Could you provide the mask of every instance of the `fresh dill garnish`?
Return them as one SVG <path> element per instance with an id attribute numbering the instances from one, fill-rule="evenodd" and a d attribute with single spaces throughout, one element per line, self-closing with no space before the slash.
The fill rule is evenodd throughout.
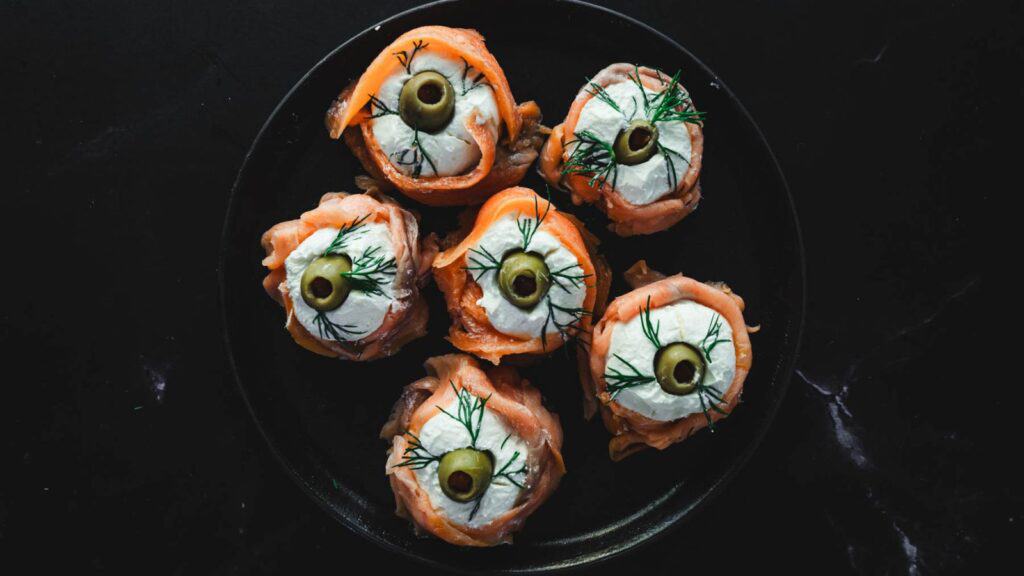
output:
<path id="1" fill-rule="evenodd" d="M 394 163 L 401 166 L 413 166 L 412 176 L 417 179 L 422 174 L 424 162 L 428 164 L 436 176 L 437 168 L 433 161 L 423 148 L 420 141 L 420 130 L 414 130 L 413 139 L 408 148 L 392 153 L 390 158 L 394 159 Z"/>
<path id="2" fill-rule="evenodd" d="M 410 50 L 405 50 L 393 53 L 401 64 L 405 69 L 407 73 L 411 74 L 411 67 L 413 60 L 419 51 L 430 45 L 422 40 L 415 40 L 413 43 L 413 48 Z"/>
<path id="3" fill-rule="evenodd" d="M 544 213 L 540 215 L 538 195 L 534 195 L 534 200 L 535 214 L 534 218 L 519 219 L 518 216 L 516 222 L 522 238 L 522 251 L 528 251 L 529 245 L 537 231 L 541 226 L 549 212 L 551 207 L 550 198 L 550 190 L 548 193 L 547 204 Z"/>
<path id="4" fill-rule="evenodd" d="M 465 96 L 470 91 L 478 87 L 488 85 L 483 72 L 478 72 L 474 77 L 470 78 L 468 76 L 469 72 L 472 68 L 463 56 L 462 60 L 464 65 L 461 77 L 461 96 Z"/>
<path id="5" fill-rule="evenodd" d="M 575 139 L 567 143 L 566 146 L 574 146 L 570 156 L 563 166 L 562 175 L 590 175 L 589 186 L 595 186 L 598 182 L 610 184 L 613 189 L 616 185 L 618 172 L 614 149 L 611 144 L 602 140 L 589 130 L 583 130 L 575 134 Z"/>
<path id="6" fill-rule="evenodd" d="M 525 460 L 519 468 L 512 470 L 509 469 L 515 461 L 519 458 L 520 453 L 517 449 L 500 469 L 492 475 L 492 479 L 503 478 L 519 488 L 524 489 L 525 485 L 515 480 L 512 476 L 519 474 L 525 474 L 527 471 L 527 466 Z M 502 445 L 504 447 L 504 441 Z"/>
<path id="7" fill-rule="evenodd" d="M 383 255 L 378 255 L 380 246 L 372 246 L 364 249 L 362 254 L 352 262 L 352 269 L 340 275 L 347 279 L 351 289 L 372 295 L 385 296 L 382 288 L 389 279 L 393 279 L 396 273 L 396 258 L 385 259 Z"/>
<path id="8" fill-rule="evenodd" d="M 571 292 L 564 283 L 571 284 L 572 287 L 577 288 L 586 285 L 584 281 L 593 274 L 584 274 L 577 264 L 570 264 L 558 270 L 550 271 L 549 274 L 550 279 L 553 283 L 567 293 Z M 579 273 L 571 272 L 575 269 L 580 269 Z"/>
<path id="9" fill-rule="evenodd" d="M 326 256 L 332 253 L 340 252 L 346 247 L 348 242 L 358 234 L 365 230 L 363 222 L 369 217 L 369 213 L 359 218 L 342 226 L 334 239 L 323 253 L 322 256 Z"/>
<path id="10" fill-rule="evenodd" d="M 423 446 L 419 438 L 411 432 L 407 431 L 404 435 L 408 437 L 408 445 L 403 452 L 403 460 L 393 467 L 408 467 L 413 470 L 423 469 L 431 463 L 440 461 L 441 457 L 432 454 Z"/>
<path id="11" fill-rule="evenodd" d="M 378 118 L 387 115 L 396 115 L 399 113 L 392 109 L 375 95 L 369 95 L 370 111 L 370 118 Z"/>
<path id="12" fill-rule="evenodd" d="M 501 266 L 501 262 L 482 245 L 475 248 L 468 249 L 473 255 L 468 256 L 468 260 L 471 265 L 462 268 L 465 270 L 473 272 L 478 272 L 473 279 L 478 280 L 488 272 L 492 271 L 496 272 L 500 270 Z"/>
<path id="13" fill-rule="evenodd" d="M 472 521 L 480 507 L 482 502 L 483 496 L 486 492 L 483 493 L 474 500 L 474 506 L 471 511 L 468 517 L 467 521 Z"/>
<path id="14" fill-rule="evenodd" d="M 650 100 L 647 115 L 648 120 L 653 123 L 660 122 L 683 122 L 702 125 L 705 114 L 696 110 L 688 93 L 680 87 L 679 80 L 680 72 L 677 71 L 666 88 Z"/>
<path id="15" fill-rule="evenodd" d="M 647 93 L 640 76 L 639 65 L 635 64 L 634 67 L 634 74 L 626 74 L 634 83 L 637 87 L 642 97 L 644 108 L 644 116 L 649 118 L 649 112 L 651 104 L 651 101 L 648 97 Z"/>
<path id="16" fill-rule="evenodd" d="M 655 376 L 643 374 L 632 364 L 617 354 L 612 355 L 628 368 L 632 372 L 624 372 L 612 367 L 608 366 L 604 375 L 606 382 L 607 389 L 610 393 L 611 397 L 615 398 L 619 392 L 626 389 L 651 383 L 656 381 Z"/>
<path id="17" fill-rule="evenodd" d="M 703 382 L 698 382 L 696 386 L 696 392 L 701 405 L 702 411 L 706 419 L 709 430 L 714 431 L 714 422 L 709 412 L 713 411 L 724 416 L 728 416 L 728 413 L 721 409 L 718 404 L 726 404 L 725 400 L 713 387 L 703 384 Z"/>
<path id="18" fill-rule="evenodd" d="M 503 440 L 499 448 L 500 449 L 504 449 L 504 447 L 507 442 L 511 437 L 512 433 L 510 433 L 506 435 L 506 436 Z"/>
<path id="19" fill-rule="evenodd" d="M 678 184 L 678 179 L 675 172 L 675 163 L 672 157 L 673 155 L 678 157 L 688 165 L 690 164 L 689 160 L 677 152 L 663 145 L 659 142 L 657 145 L 659 151 L 664 158 L 666 163 L 668 184 L 670 190 L 675 190 Z"/>
<path id="20" fill-rule="evenodd" d="M 711 361 L 710 356 L 711 352 L 718 344 L 731 341 L 727 338 L 719 338 L 720 332 L 722 325 L 722 319 L 720 315 L 715 312 L 710 322 L 706 333 L 699 346 L 705 357 L 705 361 L 710 365 Z"/>
<path id="21" fill-rule="evenodd" d="M 552 300 L 549 293 L 545 298 L 548 308 L 548 313 L 542 326 L 540 332 L 540 338 L 542 345 L 542 349 L 546 351 L 547 333 L 548 326 L 553 326 L 557 331 L 564 342 L 578 335 L 582 330 L 579 325 L 584 316 L 589 316 L 592 312 L 580 307 L 566 307 L 555 304 Z M 568 317 L 568 321 L 559 320 L 558 313 Z"/>
<path id="22" fill-rule="evenodd" d="M 623 111 L 620 107 L 608 93 L 604 87 L 594 82 L 589 78 L 587 78 L 590 88 L 587 92 L 616 111 L 625 116 Z"/>
<path id="23" fill-rule="evenodd" d="M 345 336 L 355 336 L 366 333 L 366 331 L 360 331 L 355 329 L 355 325 L 347 324 L 343 325 L 335 323 L 328 318 L 324 312 L 318 311 L 313 320 L 313 322 L 317 327 L 321 339 L 329 338 L 335 341 L 346 341 Z"/>
<path id="24" fill-rule="evenodd" d="M 651 317 L 651 296 L 647 297 L 646 308 L 640 308 L 641 326 L 644 334 L 656 349 L 661 349 L 662 345 L 659 338 L 660 324 L 660 319 L 656 325 L 652 324 Z"/>
<path id="25" fill-rule="evenodd" d="M 476 443 L 480 433 L 485 406 L 490 397 L 480 398 L 472 394 L 464 388 L 457 389 L 452 379 L 450 384 L 457 397 L 457 403 L 455 415 L 439 406 L 439 410 L 464 426 L 470 437 L 470 447 L 476 448 Z M 475 420 L 473 416 L 478 413 Z"/>

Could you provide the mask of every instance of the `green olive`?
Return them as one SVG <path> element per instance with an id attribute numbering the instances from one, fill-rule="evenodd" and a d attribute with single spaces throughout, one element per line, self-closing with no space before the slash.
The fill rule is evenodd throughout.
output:
<path id="1" fill-rule="evenodd" d="M 304 272 L 301 279 L 301 294 L 304 300 L 309 306 L 318 311 L 326 311 L 335 309 L 341 306 L 346 299 L 350 291 L 349 281 L 341 274 L 351 270 L 351 261 L 349 257 L 341 254 L 331 254 L 317 258 L 311 262 Z"/>
<path id="2" fill-rule="evenodd" d="M 705 364 L 698 350 L 686 343 L 678 342 L 662 347 L 655 356 L 655 375 L 660 386 L 666 393 L 680 396 L 692 393 L 701 381 L 705 370 Z"/>
<path id="3" fill-rule="evenodd" d="M 517 250 L 506 254 L 502 262 L 498 277 L 499 287 L 505 299 L 517 307 L 524 309 L 530 309 L 537 305 L 547 292 L 551 283 L 549 270 L 543 258 L 536 253 Z"/>
<path id="4" fill-rule="evenodd" d="M 406 82 L 401 92 L 399 100 L 399 115 L 408 126 L 428 133 L 439 131 L 449 123 L 454 113 L 455 95 L 453 87 L 444 76 L 434 71 L 424 71 L 418 73 Z"/>
<path id="5" fill-rule="evenodd" d="M 617 137 L 614 144 L 615 159 L 618 164 L 629 165 L 635 165 L 645 162 L 653 156 L 657 150 L 658 138 L 658 129 L 654 124 L 645 120 L 633 120 Z"/>
<path id="6" fill-rule="evenodd" d="M 458 502 L 468 502 L 482 495 L 489 486 L 493 472 L 493 458 L 490 453 L 467 447 L 451 451 L 442 456 L 437 472 L 440 485 L 446 496 Z"/>

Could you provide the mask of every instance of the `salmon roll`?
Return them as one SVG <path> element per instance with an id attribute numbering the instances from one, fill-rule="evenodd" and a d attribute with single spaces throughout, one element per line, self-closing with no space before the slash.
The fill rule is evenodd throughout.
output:
<path id="1" fill-rule="evenodd" d="M 540 108 L 532 101 L 516 104 L 504 72 L 476 30 L 427 25 L 405 33 L 382 51 L 357 81 L 349 85 L 331 105 L 325 119 L 331 139 L 343 138 L 368 173 L 380 183 L 392 186 L 410 198 L 434 206 L 478 204 L 497 191 L 520 183 L 543 143 Z"/>
<path id="2" fill-rule="evenodd" d="M 703 148 L 703 112 L 697 111 L 689 94 L 679 81 L 679 72 L 670 77 L 655 69 L 617 62 L 603 69 L 579 90 L 563 123 L 553 128 L 541 152 L 540 173 L 548 182 L 570 192 L 574 204 L 593 203 L 610 217 L 610 230 L 621 236 L 649 234 L 665 230 L 680 221 L 696 208 L 701 195 L 699 181 Z"/>
<path id="3" fill-rule="evenodd" d="M 524 359 L 554 351 L 570 339 L 590 331 L 592 314 L 601 294 L 606 294 L 609 274 L 603 259 L 597 253 L 596 239 L 585 231 L 579 221 L 562 212 L 528 188 L 516 187 L 502 191 L 490 198 L 474 216 L 466 215 L 463 229 L 449 236 L 444 242 L 445 248 L 434 261 L 433 270 L 435 282 L 444 294 L 452 323 L 448 338 L 456 348 L 497 364 L 507 355 Z"/>
<path id="4" fill-rule="evenodd" d="M 748 334 L 756 330 L 746 326 L 743 316 L 744 301 L 724 284 L 705 284 L 678 274 L 667 277 L 647 268 L 646 262 L 640 261 L 626 272 L 626 279 L 634 289 L 612 301 L 594 329 L 588 372 L 581 372 L 586 396 L 596 400 L 606 427 L 614 435 L 609 444 L 609 456 L 616 461 L 648 446 L 661 450 L 688 437 L 704 427 L 714 428 L 715 422 L 729 415 L 737 405 L 752 362 L 752 349 Z"/>
<path id="5" fill-rule="evenodd" d="M 429 533 L 454 545 L 483 547 L 512 542 L 512 533 L 521 529 L 526 519 L 552 494 L 566 470 L 561 456 L 562 432 L 558 417 L 543 407 L 540 393 L 510 367 L 481 368 L 475 359 L 462 353 L 429 358 L 425 365 L 428 376 L 406 386 L 380 436 L 391 444 L 385 469 L 396 500 L 396 514 L 412 521 L 418 533 Z"/>
<path id="6" fill-rule="evenodd" d="M 429 310 L 419 290 L 429 278 L 430 266 L 438 251 L 435 237 L 420 239 L 417 218 L 385 195 L 375 191 L 361 194 L 329 193 L 324 195 L 316 208 L 301 215 L 299 219 L 279 223 L 263 234 L 262 243 L 267 255 L 262 263 L 270 270 L 263 282 L 264 290 L 285 309 L 286 328 L 299 345 L 317 354 L 357 361 L 368 361 L 393 355 L 406 343 L 425 334 Z"/>

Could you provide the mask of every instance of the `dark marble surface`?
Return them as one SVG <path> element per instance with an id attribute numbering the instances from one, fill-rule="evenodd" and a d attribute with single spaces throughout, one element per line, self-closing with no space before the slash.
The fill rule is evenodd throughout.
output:
<path id="1" fill-rule="evenodd" d="M 219 233 L 232 180 L 248 145 L 275 103 L 314 62 L 344 39 L 409 4 L 392 0 L 370 2 L 5 2 L 0 5 L 5 150 L 3 205 L 8 262 L 0 329 L 4 352 L 0 492 L 0 558 L 31 561 L 40 570 L 60 565 L 90 572 L 191 573 L 346 572 L 359 562 L 396 570 L 413 566 L 377 549 L 330 520 L 285 477 L 252 424 L 230 377 L 221 339 L 216 284 Z M 667 32 L 698 55 L 729 84 L 761 125 L 791 184 L 803 227 L 808 262 L 808 320 L 799 368 L 774 426 L 745 470 L 699 515 L 642 552 L 614 560 L 593 573 L 814 568 L 821 573 L 954 573 L 1006 566 L 1014 544 L 1024 543 L 1019 434 L 1014 432 L 1012 351 L 993 343 L 997 308 L 986 258 L 998 237 L 988 220 L 994 198 L 1019 188 L 1019 180 L 999 176 L 1020 163 L 1003 143 L 1012 134 L 1011 111 L 1022 101 L 1023 19 L 1020 3 L 918 2 L 604 2 Z"/>

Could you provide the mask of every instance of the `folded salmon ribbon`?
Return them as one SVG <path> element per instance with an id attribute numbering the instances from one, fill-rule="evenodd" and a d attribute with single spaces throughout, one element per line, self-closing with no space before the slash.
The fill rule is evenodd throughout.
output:
<path id="1" fill-rule="evenodd" d="M 627 281 L 634 289 L 612 301 L 594 329 L 588 368 L 580 372 L 586 398 L 585 415 L 589 418 L 598 407 L 606 428 L 614 435 L 609 444 L 609 456 L 616 461 L 646 447 L 663 449 L 728 416 L 738 404 L 746 376 L 751 368 L 753 355 L 749 335 L 757 328 L 748 328 L 743 317 L 744 301 L 724 284 L 705 284 L 677 274 L 668 277 L 653 271 L 641 260 L 625 273 Z"/>
<path id="2" fill-rule="evenodd" d="M 343 138 L 368 173 L 383 185 L 391 185 L 407 196 L 430 206 L 477 204 L 498 191 L 518 183 L 536 157 L 546 131 L 540 124 L 541 111 L 534 101 L 516 104 L 503 69 L 486 47 L 483 36 L 474 30 L 431 25 L 407 31 L 381 52 L 358 79 L 343 90 L 329 108 L 325 121 L 331 139 Z"/>
<path id="3" fill-rule="evenodd" d="M 512 533 L 520 529 L 526 520 L 554 491 L 566 469 L 561 455 L 562 431 L 558 418 L 542 405 L 540 392 L 509 367 L 481 368 L 475 359 L 462 353 L 429 358 L 425 365 L 429 375 L 405 387 L 380 435 L 390 446 L 385 470 L 394 494 L 397 514 L 411 521 L 418 532 L 426 532 L 455 545 L 483 547 L 511 542 Z"/>
<path id="4" fill-rule="evenodd" d="M 304 213 L 297 219 L 276 224 L 263 234 L 261 242 L 266 252 L 263 264 L 270 270 L 263 282 L 264 290 L 285 309 L 287 330 L 300 346 L 321 355 L 359 361 L 375 360 L 394 354 L 407 342 L 425 335 L 429 309 L 419 290 L 429 278 L 430 266 L 438 251 L 434 235 L 421 239 L 416 217 L 388 197 L 374 190 L 363 194 L 326 193 L 317 207 Z"/>
<path id="5" fill-rule="evenodd" d="M 592 316 L 606 300 L 610 283 L 608 265 L 597 252 L 598 241 L 572 215 L 558 211 L 554 205 L 528 188 L 514 187 L 495 194 L 477 212 L 464 215 L 462 228 L 443 240 L 444 249 L 433 262 L 434 280 L 444 294 L 452 324 L 448 338 L 456 348 L 497 364 L 505 357 L 524 359 L 551 352 L 571 338 L 589 335 Z"/>
<path id="6" fill-rule="evenodd" d="M 616 63 L 603 69 L 579 90 L 563 123 L 552 129 L 541 153 L 539 171 L 549 183 L 570 192 L 574 204 L 593 203 L 610 217 L 610 229 L 620 236 L 649 234 L 665 230 L 680 221 L 696 208 L 701 196 L 699 178 L 703 152 L 703 112 L 697 111 L 689 94 L 680 83 L 678 74 L 671 77 L 657 70 L 630 64 Z"/>

